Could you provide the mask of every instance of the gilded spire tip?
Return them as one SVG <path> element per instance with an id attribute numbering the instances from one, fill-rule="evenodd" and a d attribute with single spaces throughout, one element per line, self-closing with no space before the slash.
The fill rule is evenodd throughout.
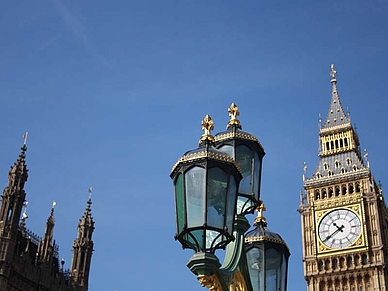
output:
<path id="1" fill-rule="evenodd" d="M 204 141 L 208 140 L 213 143 L 215 142 L 214 138 L 211 134 L 211 130 L 214 130 L 214 122 L 208 114 L 204 117 L 204 118 L 201 123 L 202 125 L 202 130 L 204 130 L 204 134 L 201 137 L 200 142 L 199 140 L 199 145 L 201 145 Z"/>
<path id="2" fill-rule="evenodd" d="M 230 125 L 235 125 L 233 124 L 240 126 L 240 122 L 237 118 L 240 114 L 238 106 L 234 103 L 232 103 L 228 109 L 228 114 L 229 112 L 230 119 L 228 123 L 228 127 Z"/>
<path id="3" fill-rule="evenodd" d="M 256 210 L 258 213 L 257 218 L 256 216 L 254 224 L 256 225 L 260 223 L 262 223 L 266 224 L 266 219 L 263 215 L 263 212 L 266 211 L 266 208 L 263 202 L 261 201 L 260 205 L 258 206 Z"/>

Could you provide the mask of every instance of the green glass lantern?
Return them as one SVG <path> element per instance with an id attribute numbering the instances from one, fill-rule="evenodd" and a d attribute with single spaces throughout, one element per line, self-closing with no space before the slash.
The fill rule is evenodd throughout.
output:
<path id="1" fill-rule="evenodd" d="M 229 242 L 233 240 L 233 225 L 235 213 L 237 197 L 237 188 L 242 177 L 238 166 L 232 157 L 214 147 L 214 138 L 210 133 L 213 128 L 213 121 L 207 114 L 202 122 L 202 127 L 205 132 L 202 136 L 199 142 L 199 148 L 185 153 L 173 167 L 170 177 L 173 179 L 175 190 L 175 198 L 177 233 L 175 237 L 182 245 L 185 248 L 189 248 L 199 252 L 208 252 L 213 253 L 216 249 L 225 247 Z"/>
<path id="2" fill-rule="evenodd" d="M 261 177 L 262 160 L 265 154 L 263 147 L 255 136 L 247 132 L 242 131 L 242 127 L 237 117 L 240 114 L 238 108 L 233 102 L 228 110 L 231 118 L 230 119 L 227 126 L 227 131 L 222 132 L 215 135 L 216 147 L 225 152 L 235 160 L 241 169 L 243 178 L 242 179 L 239 186 L 238 191 L 237 214 L 243 214 L 254 213 L 254 210 L 259 206 Z"/>
<path id="3" fill-rule="evenodd" d="M 258 209 L 258 215 L 255 220 L 255 229 L 247 233 L 245 237 L 245 246 L 247 257 L 248 268 L 252 286 L 254 291 L 286 291 L 287 283 L 287 277 L 288 261 L 290 254 L 288 247 L 280 235 L 268 229 L 266 220 L 262 214 L 265 209 L 264 204 L 261 203 L 260 207 Z"/>

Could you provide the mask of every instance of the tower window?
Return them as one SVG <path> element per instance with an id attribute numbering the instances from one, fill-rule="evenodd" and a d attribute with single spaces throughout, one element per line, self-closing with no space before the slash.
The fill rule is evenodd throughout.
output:
<path id="1" fill-rule="evenodd" d="M 329 166 L 327 163 L 324 163 L 324 169 L 327 170 L 328 170 Z"/>
<path id="2" fill-rule="evenodd" d="M 335 146 L 337 150 L 339 147 L 338 140 L 335 140 Z"/>
<path id="3" fill-rule="evenodd" d="M 355 164 L 353 167 L 354 172 L 355 171 L 357 170 L 357 166 Z"/>
<path id="4" fill-rule="evenodd" d="M 344 147 L 343 146 L 343 139 L 340 139 L 340 148 Z"/>
<path id="5" fill-rule="evenodd" d="M 329 142 L 331 143 L 331 148 L 333 151 L 334 147 L 334 142 L 333 141 Z"/>
<path id="6" fill-rule="evenodd" d="M 340 163 L 337 159 L 335 162 L 335 167 L 338 168 L 340 167 Z"/>
<path id="7" fill-rule="evenodd" d="M 348 147 L 348 141 L 346 137 L 344 140 L 345 147 Z"/>
<path id="8" fill-rule="evenodd" d="M 346 195 L 347 193 L 347 189 L 346 185 L 343 185 L 342 188 L 342 195 Z"/>
<path id="9" fill-rule="evenodd" d="M 356 185 L 356 191 L 358 194 L 361 190 L 360 189 L 360 183 L 357 182 Z"/>
<path id="10" fill-rule="evenodd" d="M 351 159 L 348 157 L 346 160 L 347 165 L 350 165 L 351 163 Z"/>
<path id="11" fill-rule="evenodd" d="M 328 172 L 328 176 L 332 176 L 332 171 L 329 170 Z"/>
<path id="12" fill-rule="evenodd" d="M 342 174 L 346 172 L 345 167 L 344 169 L 342 166 L 341 171 Z"/>
<path id="13" fill-rule="evenodd" d="M 349 184 L 349 192 L 350 194 L 354 193 L 354 189 L 353 184 Z"/>
<path id="14" fill-rule="evenodd" d="M 321 176 L 321 175 L 318 171 L 316 174 L 316 178 L 320 178 Z"/>
<path id="15" fill-rule="evenodd" d="M 341 188 L 337 187 L 335 189 L 335 196 L 339 196 L 340 194 L 340 189 Z"/>
<path id="16" fill-rule="evenodd" d="M 329 188 L 329 197 L 330 199 L 333 195 L 333 189 L 331 188 Z"/>

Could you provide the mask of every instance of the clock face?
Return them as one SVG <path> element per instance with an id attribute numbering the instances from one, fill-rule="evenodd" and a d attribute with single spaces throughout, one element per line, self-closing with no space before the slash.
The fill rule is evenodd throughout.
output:
<path id="1" fill-rule="evenodd" d="M 326 214 L 322 219 L 319 224 L 318 235 L 323 244 L 330 248 L 345 248 L 352 245 L 356 241 L 359 236 L 361 232 L 361 223 L 359 217 L 352 211 L 348 209 L 337 209 Z"/>

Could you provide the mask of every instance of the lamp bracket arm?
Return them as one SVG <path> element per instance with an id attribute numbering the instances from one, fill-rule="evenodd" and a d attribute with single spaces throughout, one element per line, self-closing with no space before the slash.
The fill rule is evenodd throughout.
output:
<path id="1" fill-rule="evenodd" d="M 236 215 L 234 227 L 234 233 L 235 240 L 227 245 L 224 261 L 221 267 L 221 272 L 226 275 L 234 272 L 238 267 L 240 263 L 242 256 L 246 256 L 244 245 L 244 233 L 249 229 L 250 225 L 248 221 L 244 216 L 240 215 Z"/>

